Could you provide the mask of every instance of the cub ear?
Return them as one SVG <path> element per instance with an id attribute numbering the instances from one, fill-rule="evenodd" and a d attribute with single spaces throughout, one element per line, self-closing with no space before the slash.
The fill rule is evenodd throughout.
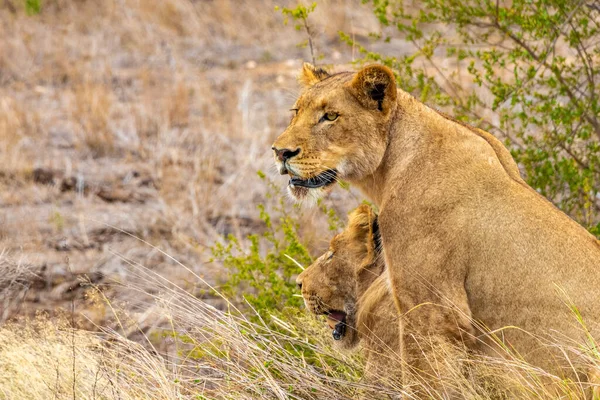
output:
<path id="1" fill-rule="evenodd" d="M 396 100 L 397 94 L 396 81 L 393 72 L 387 67 L 375 64 L 365 67 L 359 71 L 350 83 L 351 87 L 354 91 L 356 96 L 363 106 L 370 108 L 375 108 L 385 113 L 389 112 L 393 104 Z"/>
<path id="2" fill-rule="evenodd" d="M 372 257 L 374 250 L 374 233 L 373 229 L 376 215 L 370 206 L 366 204 L 362 204 L 350 213 L 347 229 L 353 250 L 357 253 L 360 258 Z"/>
<path id="3" fill-rule="evenodd" d="M 330 76 L 328 72 L 322 68 L 317 68 L 311 64 L 304 62 L 303 67 L 298 79 L 305 87 L 309 87 L 321 81 Z"/>

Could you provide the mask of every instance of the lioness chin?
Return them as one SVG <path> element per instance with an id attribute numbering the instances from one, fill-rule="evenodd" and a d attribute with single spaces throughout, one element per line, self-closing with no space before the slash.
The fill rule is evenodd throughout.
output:
<path id="1" fill-rule="evenodd" d="M 345 72 L 332 75 L 305 63 L 301 77 L 305 89 L 293 107 L 294 114 L 290 124 L 272 145 L 280 173 L 290 175 L 290 193 L 299 200 L 330 191 L 336 180 L 342 179 L 360 188 L 380 209 L 379 222 L 388 277 L 397 309 L 404 315 L 400 328 L 402 350 L 410 367 L 427 375 L 428 366 L 421 363 L 423 352 L 430 351 L 415 342 L 415 337 L 426 335 L 437 340 L 456 340 L 496 355 L 513 348 L 528 361 L 561 375 L 579 378 L 582 348 L 564 346 L 571 359 L 570 363 L 557 362 L 557 343 L 577 342 L 585 347 L 587 331 L 594 335 L 600 320 L 600 247 L 594 237 L 525 183 L 509 153 L 500 142 L 488 133 L 457 122 L 426 106 L 396 87 L 395 77 L 388 68 L 377 65 L 367 66 L 357 73 Z M 589 326 L 583 330 L 566 303 L 573 304 Z M 496 332 L 495 338 L 483 332 Z"/>

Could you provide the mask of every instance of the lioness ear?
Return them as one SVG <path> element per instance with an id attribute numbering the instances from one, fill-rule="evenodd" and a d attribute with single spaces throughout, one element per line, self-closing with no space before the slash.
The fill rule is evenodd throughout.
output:
<path id="1" fill-rule="evenodd" d="M 299 81 L 306 87 L 309 87 L 330 76 L 330 74 L 325 70 L 321 68 L 317 68 L 311 64 L 305 62 L 302 69 L 301 73 L 299 77 Z"/>
<path id="2" fill-rule="evenodd" d="M 370 65 L 359 71 L 351 82 L 350 85 L 359 101 L 367 108 L 375 108 L 382 112 L 386 113 L 390 110 L 391 106 L 396 100 L 397 95 L 396 82 L 393 72 L 387 67 L 380 65 Z"/>

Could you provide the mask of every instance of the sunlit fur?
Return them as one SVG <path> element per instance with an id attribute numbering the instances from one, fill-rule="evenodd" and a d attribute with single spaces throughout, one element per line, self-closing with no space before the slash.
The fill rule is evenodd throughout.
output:
<path id="1" fill-rule="evenodd" d="M 356 186 L 380 209 L 379 220 L 389 281 L 397 309 L 404 315 L 401 325 L 401 346 L 407 363 L 427 376 L 428 366 L 423 364 L 423 352 L 414 338 L 424 334 L 439 341 L 457 340 L 493 355 L 502 355 L 502 346 L 514 348 L 525 360 L 554 373 L 576 379 L 586 379 L 576 353 L 568 355 L 572 363 L 557 363 L 558 349 L 546 343 L 585 342 L 586 332 L 567 304 L 577 307 L 591 335 L 596 335 L 600 318 L 600 247 L 594 237 L 525 183 L 507 149 L 489 133 L 458 122 L 428 107 L 397 87 L 391 71 L 384 66 L 370 65 L 355 73 L 342 73 L 324 77 L 322 73 L 310 80 L 294 107 L 300 109 L 287 129 L 275 142 L 276 147 L 303 150 L 290 164 L 298 167 L 303 177 L 313 176 L 326 169 L 336 168 L 342 172 L 338 177 Z M 320 114 L 329 109 L 340 114 L 334 123 L 319 123 Z M 496 332 L 497 347 L 492 336 L 481 333 L 487 329 Z M 593 349 L 580 349 L 582 354 Z"/>
<path id="2" fill-rule="evenodd" d="M 383 135 L 377 138 L 373 137 L 374 132 L 382 131 L 389 122 L 390 110 L 384 111 L 387 115 L 387 121 L 381 121 L 381 112 L 376 108 L 367 116 L 363 104 L 369 100 L 361 97 L 361 88 L 366 84 L 364 80 L 348 72 L 330 75 L 324 71 L 305 64 L 300 80 L 305 86 L 301 96 L 292 107 L 295 111 L 289 126 L 274 142 L 273 147 L 277 149 L 300 150 L 299 154 L 287 162 L 286 169 L 295 176 L 305 179 L 316 176 L 330 169 L 338 170 L 338 180 L 354 180 L 373 173 L 380 163 L 385 151 L 386 143 Z M 299 187 L 288 187 L 289 194 L 296 200 L 312 202 L 327 193 L 335 184 L 326 188 L 310 189 Z M 327 112 L 337 113 L 339 117 L 334 121 L 322 120 Z M 276 156 L 275 161 L 279 169 L 281 162 Z"/>
<path id="3" fill-rule="evenodd" d="M 331 239 L 329 251 L 321 256 L 298 276 L 297 282 L 302 284 L 302 293 L 307 307 L 312 313 L 319 314 L 334 310 L 344 311 L 347 315 L 346 320 L 347 326 L 346 333 L 342 340 L 334 342 L 339 346 L 346 349 L 352 348 L 358 344 L 359 338 L 357 330 L 357 315 L 361 315 L 360 302 L 368 299 L 362 299 L 371 285 L 381 274 L 383 270 L 383 257 L 377 257 L 372 238 L 372 221 L 375 215 L 368 206 L 363 205 L 349 215 L 349 222 L 345 230 Z M 397 329 L 397 323 L 390 322 L 389 329 Z"/>
<path id="4" fill-rule="evenodd" d="M 313 313 L 319 315 L 332 310 L 343 310 L 347 312 L 349 329 L 343 339 L 334 343 L 344 349 L 351 349 L 360 342 L 365 358 L 365 375 L 369 383 L 397 387 L 401 385 L 403 370 L 402 350 L 400 346 L 400 314 L 396 308 L 391 290 L 388 286 L 382 249 L 377 247 L 379 241 L 374 230 L 376 215 L 368 205 L 361 205 L 351 213 L 345 230 L 330 241 L 330 250 L 321 256 L 297 278 L 297 282 L 302 284 L 302 292 L 307 308 Z M 443 354 L 457 353 L 458 348 L 446 346 Z M 438 376 L 441 368 L 447 365 L 434 365 L 433 369 Z M 429 364 L 437 364 L 434 360 Z"/>

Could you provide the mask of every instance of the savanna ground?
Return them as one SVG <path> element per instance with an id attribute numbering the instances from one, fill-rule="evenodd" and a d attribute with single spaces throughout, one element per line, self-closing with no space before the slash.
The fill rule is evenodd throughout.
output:
<path id="1" fill-rule="evenodd" d="M 91 311 L 80 290 L 74 290 L 79 275 L 87 275 L 93 283 L 132 282 L 127 266 L 133 261 L 172 280 L 194 294 L 203 285 L 155 246 L 215 285 L 222 267 L 209 261 L 213 244 L 231 233 L 240 239 L 263 228 L 256 205 L 276 203 L 278 199 L 266 199 L 267 186 L 256 174 L 261 170 L 284 187 L 285 182 L 272 169 L 270 145 L 290 120 L 288 109 L 298 92 L 296 76 L 303 60 L 310 58 L 309 50 L 297 47 L 306 37 L 282 23 L 283 17 L 273 10 L 275 3 L 222 1 L 194 2 L 172 0 L 164 2 L 46 2 L 40 15 L 28 16 L 19 6 L 14 13 L 6 4 L 2 9 L 0 52 L 2 195 L 0 247 L 6 260 L 36 275 L 34 286 L 14 297 L 14 303 L 3 307 L 3 320 L 18 313 L 31 315 L 40 310 L 51 312 L 74 305 L 92 323 L 103 322 L 104 312 Z M 331 2 L 323 4 L 315 17 L 320 17 L 319 52 L 330 55 L 326 62 L 346 63 L 352 60 L 351 49 L 337 40 L 337 30 L 355 30 L 357 35 L 376 28 L 374 16 L 357 2 Z M 328 241 L 326 221 L 313 211 L 304 214 L 302 236 L 316 254 Z M 342 213 L 359 201 L 351 196 L 338 195 L 329 203 Z M 135 306 L 136 296 L 108 286 L 111 297 Z"/>
<path id="2" fill-rule="evenodd" d="M 271 143 L 289 122 L 289 109 L 300 89 L 295 79 L 303 62 L 312 59 L 305 30 L 295 30 L 275 8 L 279 1 L 190 0 L 46 0 L 39 11 L 30 9 L 35 2 L 4 0 L 0 5 L 0 375 L 0 398 L 347 398 L 368 389 L 361 380 L 361 357 L 331 350 L 329 329 L 300 312 L 269 316 L 268 322 L 253 313 L 231 311 L 242 303 L 243 287 L 235 294 L 227 284 L 228 269 L 212 249 L 231 234 L 245 250 L 251 243 L 247 234 L 269 234 L 270 225 L 256 207 L 261 204 L 274 220 L 290 210 L 303 246 L 314 256 L 323 251 L 348 211 L 364 200 L 353 190 L 336 190 L 319 208 L 296 210 L 283 192 L 284 181 L 272 167 Z M 339 31 L 378 52 L 399 55 L 414 52 L 414 43 L 397 39 L 372 44 L 368 34 L 382 30 L 372 8 L 356 0 L 323 0 L 309 18 L 318 63 L 350 70 L 359 50 L 339 39 Z M 471 383 L 460 381 L 466 397 L 489 397 Z M 544 392 L 535 381 L 524 392 L 533 398 Z M 434 54 L 435 61 L 448 69 L 456 68 L 440 54 Z M 269 252 L 267 239 L 257 254 Z M 218 295 L 223 291 L 231 294 L 237 301 Z"/>

